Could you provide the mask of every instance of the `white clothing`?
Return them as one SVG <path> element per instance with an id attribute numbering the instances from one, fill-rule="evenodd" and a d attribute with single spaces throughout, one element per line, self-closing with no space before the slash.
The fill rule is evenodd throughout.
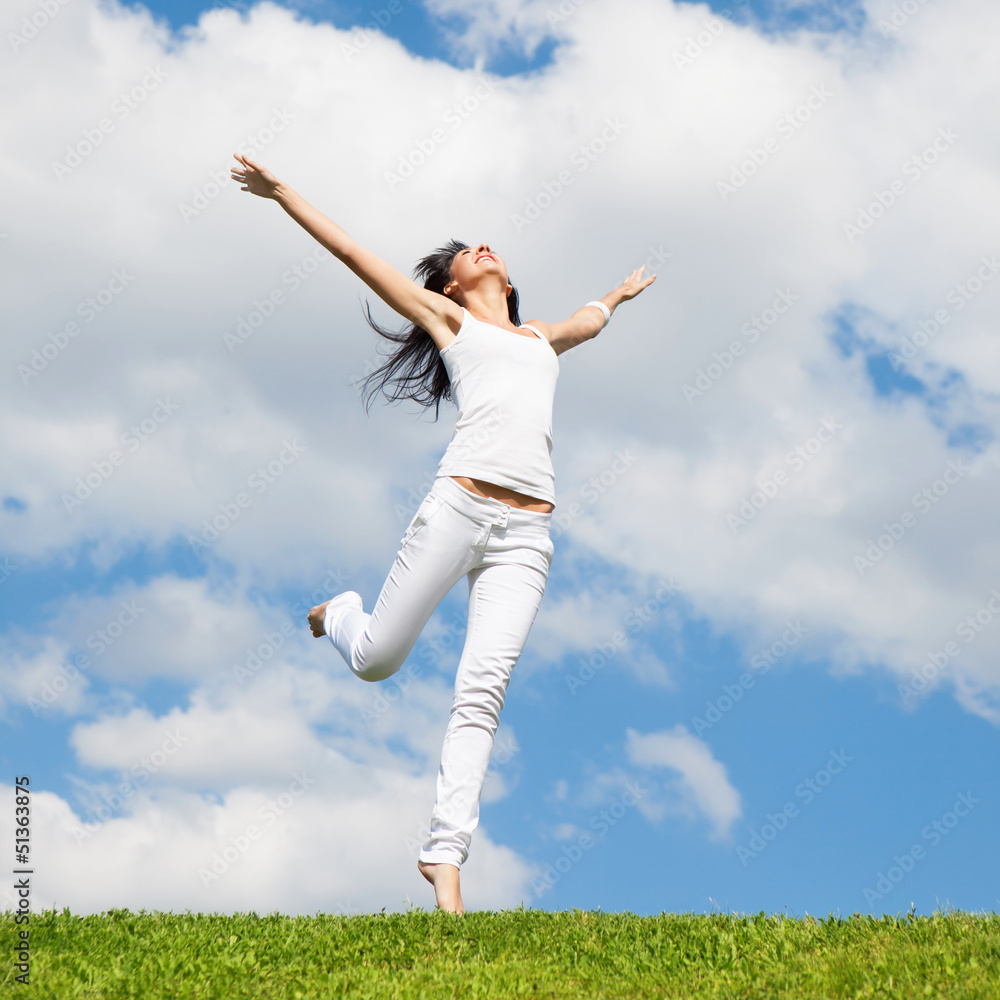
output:
<path id="1" fill-rule="evenodd" d="M 479 800 L 510 675 L 521 653 L 543 595 L 554 549 L 549 533 L 551 514 L 514 508 L 496 499 L 478 496 L 448 477 L 437 478 L 407 529 L 393 565 L 371 614 L 363 612 L 359 595 L 349 591 L 328 608 L 326 632 L 355 675 L 372 682 L 389 677 L 400 668 L 437 605 L 463 575 L 467 576 L 470 594 L 466 640 L 456 675 L 455 692 L 443 747 L 429 836 L 419 855 L 421 862 L 462 865 L 467 858 L 472 834 L 479 822 Z"/>
<path id="2" fill-rule="evenodd" d="M 451 380 L 452 395 L 460 411 L 451 440 L 439 464 L 437 477 L 463 476 L 495 484 L 555 504 L 554 475 L 551 458 L 553 400 L 560 367 L 558 357 L 546 338 L 531 327 L 536 336 L 531 338 L 476 319 L 463 307 L 463 323 L 454 339 L 439 352 Z"/>

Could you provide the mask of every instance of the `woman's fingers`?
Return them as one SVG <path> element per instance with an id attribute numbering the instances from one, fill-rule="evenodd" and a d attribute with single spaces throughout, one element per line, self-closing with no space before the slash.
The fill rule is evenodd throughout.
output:
<path id="1" fill-rule="evenodd" d="M 231 171 L 239 171 L 245 175 L 250 173 L 259 172 L 265 172 L 265 168 L 251 160 L 249 160 L 244 154 L 234 153 L 234 157 L 241 163 L 242 167 L 232 167 Z"/>
<path id="2" fill-rule="evenodd" d="M 258 174 L 265 183 L 274 183 L 275 177 L 271 176 L 265 167 L 251 160 L 244 156 L 243 161 L 247 166 L 248 172 Z"/>
<path id="3" fill-rule="evenodd" d="M 261 165 L 256 163 L 241 153 L 233 153 L 234 158 L 238 161 L 238 165 L 230 167 L 231 178 L 242 185 L 241 190 L 250 192 L 263 197 L 271 197 L 277 186 L 277 179 L 272 175 Z"/>
<path id="4" fill-rule="evenodd" d="M 646 265 L 642 265 L 625 278 L 621 286 L 624 290 L 627 298 L 633 298 L 652 283 L 656 277 L 655 273 L 644 279 L 642 275 Z"/>

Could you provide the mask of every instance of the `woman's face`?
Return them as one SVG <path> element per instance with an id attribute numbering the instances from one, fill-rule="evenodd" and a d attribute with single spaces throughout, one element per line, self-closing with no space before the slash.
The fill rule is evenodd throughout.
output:
<path id="1" fill-rule="evenodd" d="M 491 249 L 488 243 L 483 242 L 458 252 L 453 259 L 451 267 L 452 281 L 445 288 L 446 295 L 468 291 L 477 287 L 483 282 L 496 282 L 504 289 L 505 298 L 513 288 L 509 283 L 506 266 L 502 258 Z"/>

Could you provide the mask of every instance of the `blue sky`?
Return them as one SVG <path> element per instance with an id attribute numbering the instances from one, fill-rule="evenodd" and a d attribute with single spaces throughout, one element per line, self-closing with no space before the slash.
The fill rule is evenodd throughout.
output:
<path id="1" fill-rule="evenodd" d="M 337 3 L 330 0 L 301 0 L 283 5 L 314 22 L 327 22 L 339 28 L 350 28 L 376 24 L 388 36 L 397 39 L 411 52 L 422 57 L 465 65 L 471 64 L 447 42 L 445 33 L 448 29 L 461 31 L 470 19 L 460 11 L 431 11 L 413 0 L 399 0 L 398 11 L 368 3 L 347 2 Z M 854 31 L 865 22 L 865 8 L 855 0 L 822 0 L 789 5 L 761 0 L 712 0 L 707 5 L 712 11 L 740 23 L 752 23 L 765 33 L 783 33 L 804 27 L 822 31 Z M 540 70 L 551 63 L 557 39 L 550 35 L 528 51 L 517 45 L 507 44 L 491 54 L 485 65 L 491 72 L 506 76 Z M 144 5 L 154 14 L 167 20 L 175 32 L 196 23 L 202 12 L 217 7 L 245 12 L 251 5 L 244 0 L 232 0 L 206 4 L 193 0 L 178 2 L 168 0 Z M 562 11 L 557 3 L 546 7 L 555 22 L 580 6 L 570 0 Z"/>
<path id="2" fill-rule="evenodd" d="M 407 522 L 451 434 L 452 408 L 435 424 L 402 407 L 363 409 L 350 385 L 375 352 L 358 304 L 364 288 L 330 260 L 234 354 L 220 337 L 315 249 L 276 208 L 211 185 L 231 146 L 257 134 L 261 158 L 404 269 L 437 237 L 502 239 L 530 314 L 557 319 L 659 249 L 659 281 L 591 343 L 564 355 L 555 410 L 558 513 L 565 513 L 543 607 L 508 691 L 491 779 L 463 885 L 470 906 L 840 914 L 996 908 L 997 650 L 993 621 L 997 401 L 995 251 L 995 122 L 982 111 L 995 72 L 968 55 L 1000 29 L 994 14 L 971 41 L 930 6 L 887 35 L 877 28 L 891 4 L 709 4 L 732 21 L 675 64 L 710 16 L 704 4 L 642 3 L 643 48 L 612 5 L 581 3 L 555 22 L 544 3 L 513 4 L 505 14 L 444 0 L 402 3 L 367 50 L 350 52 L 373 7 L 322 2 L 214 13 L 192 29 L 209 4 L 162 2 L 122 9 L 79 0 L 14 51 L 3 72 L 22 96 L 6 178 L 25 177 L 26 206 L 0 215 L 4 294 L 10 305 L 0 542 L 4 784 L 27 772 L 36 792 L 40 898 L 81 912 L 105 907 L 362 911 L 432 904 L 403 841 L 428 814 L 468 593 L 463 580 L 443 603 L 397 679 L 366 686 L 306 630 L 302 609 L 340 589 L 358 589 L 370 611 Z M 210 885 L 197 874 L 303 766 L 319 780 L 259 845 Z M 500 91 L 398 192 L 384 176 L 485 73 Z M 617 113 L 628 127 L 524 234 L 511 219 Z M 204 554 L 188 541 L 290 439 L 305 449 Z M 174 731 L 191 739 L 103 817 L 99 803 Z M 106 311 L 26 377 L 32 354 L 105 287 Z M 856 236 L 845 235 L 915 155 L 923 172 Z M 591 503 L 584 487 L 629 447 L 638 459 Z M 115 124 L 77 167 L 64 149 L 108 114 Z M 114 638 L 46 707 L 39 694 L 100 645 L 99 629 Z M 78 510 L 67 509 L 67 490 L 100 466 L 110 470 Z M 282 648 L 248 680 L 233 671 L 275 634 Z M 99 884 L 82 871 L 110 849 L 122 858 L 119 874 Z M 912 674 L 951 641 L 955 650 L 917 693 Z M 107 458 L 133 425 L 149 429 L 113 472 Z M 956 124 L 959 141 L 932 154 L 935 129 Z M 130 113 L 107 111 L 130 86 L 143 91 Z M 805 101 L 817 84 L 831 85 L 831 111 Z M 113 267 L 138 275 L 120 294 L 107 279 Z M 769 308 L 780 288 L 795 289 L 787 314 Z M 60 110 L 42 119 L 32 101 L 60 97 Z M 938 309 L 947 313 L 931 337 L 916 333 Z"/>

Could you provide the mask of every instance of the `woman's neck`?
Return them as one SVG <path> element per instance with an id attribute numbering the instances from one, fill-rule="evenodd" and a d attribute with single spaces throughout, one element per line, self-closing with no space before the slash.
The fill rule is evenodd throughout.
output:
<path id="1" fill-rule="evenodd" d="M 477 289 L 464 296 L 465 300 L 464 306 L 475 318 L 506 329 L 516 329 L 510 320 L 506 297 L 498 290 L 492 291 L 484 289 Z"/>

